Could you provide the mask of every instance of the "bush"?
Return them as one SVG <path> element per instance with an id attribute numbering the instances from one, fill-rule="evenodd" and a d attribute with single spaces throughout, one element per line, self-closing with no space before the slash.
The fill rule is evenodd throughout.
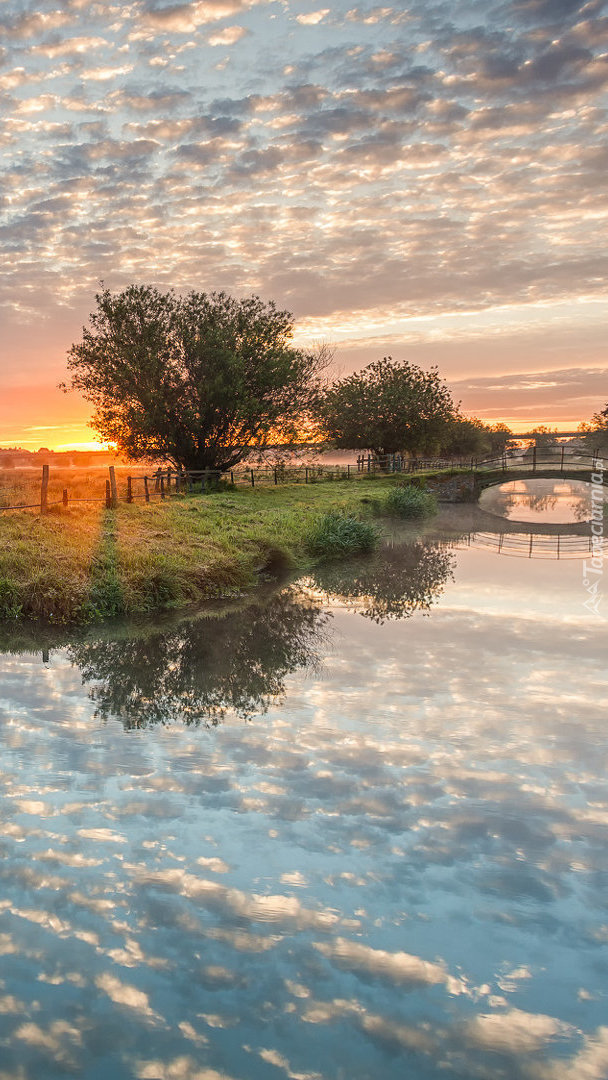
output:
<path id="1" fill-rule="evenodd" d="M 435 495 L 416 487 L 407 485 L 392 488 L 387 496 L 385 504 L 385 511 L 393 515 L 405 518 L 418 518 L 437 513 L 437 499 Z"/>
<path id="2" fill-rule="evenodd" d="M 345 556 L 373 550 L 378 545 L 379 533 L 373 523 L 362 521 L 352 516 L 343 515 L 336 511 L 329 511 L 320 518 L 307 537 L 306 547 L 314 555 L 328 558 Z"/>

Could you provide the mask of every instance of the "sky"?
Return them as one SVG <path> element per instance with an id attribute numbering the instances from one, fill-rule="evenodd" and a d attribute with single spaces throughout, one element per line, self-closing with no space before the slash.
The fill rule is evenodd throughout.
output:
<path id="1" fill-rule="evenodd" d="M 101 282 L 115 292 L 134 282 L 178 289 L 260 296 L 294 312 L 297 345 L 326 342 L 336 347 L 335 372 L 343 375 L 385 355 L 439 369 L 465 412 L 522 429 L 543 422 L 567 429 L 588 418 L 608 400 L 605 227 L 607 166 L 608 13 L 602 0 L 417 0 L 389 6 L 344 1 L 325 7 L 300 0 L 201 0 L 176 4 L 161 0 L 108 3 L 85 0 L 0 0 L 0 445 L 66 447 L 91 441 L 88 403 L 59 389 L 70 344 L 79 340 Z"/>

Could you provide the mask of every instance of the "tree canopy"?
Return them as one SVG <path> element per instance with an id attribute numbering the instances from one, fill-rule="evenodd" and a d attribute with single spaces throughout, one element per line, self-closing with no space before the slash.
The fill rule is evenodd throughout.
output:
<path id="1" fill-rule="evenodd" d="M 262 447 L 269 441 L 292 442 L 315 402 L 323 356 L 292 347 L 293 317 L 255 296 L 238 300 L 223 292 L 207 294 L 193 291 L 184 296 L 143 285 L 132 285 L 116 295 L 105 289 L 96 296 L 97 310 L 90 315 L 90 326 L 83 328 L 82 341 L 69 349 L 70 388 L 78 390 L 94 405 L 93 426 L 104 440 L 116 443 L 118 450 L 134 460 L 164 459 L 179 467 L 195 469 L 228 469 L 240 461 L 251 448 Z"/>
<path id="2" fill-rule="evenodd" d="M 604 407 L 593 414 L 590 422 L 584 422 L 579 425 L 579 430 L 582 434 L 586 445 L 595 452 L 599 450 L 605 453 L 608 443 L 608 402 Z"/>
<path id="3" fill-rule="evenodd" d="M 449 457 L 476 457 L 501 454 L 507 449 L 514 445 L 513 435 L 510 429 L 502 422 L 491 426 L 485 424 L 477 418 L 469 418 L 458 415 L 447 427 L 446 435 L 441 446 L 441 455 Z"/>
<path id="4" fill-rule="evenodd" d="M 600 431 L 608 430 L 608 402 L 603 409 L 592 415 L 591 423 L 593 430 Z"/>
<path id="5" fill-rule="evenodd" d="M 360 371 L 336 382 L 324 392 L 319 410 L 320 427 L 325 435 L 339 449 L 367 449 L 383 454 L 403 451 L 433 453 L 440 449 L 449 425 L 456 417 L 456 409 L 448 389 L 435 367 L 427 371 L 405 361 L 394 362 L 391 357 L 385 357 Z"/>

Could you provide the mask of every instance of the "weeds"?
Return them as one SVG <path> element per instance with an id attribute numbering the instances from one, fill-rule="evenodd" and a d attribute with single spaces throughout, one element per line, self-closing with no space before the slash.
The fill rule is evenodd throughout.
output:
<path id="1" fill-rule="evenodd" d="M 393 487 L 386 496 L 383 507 L 384 513 L 409 519 L 419 518 L 437 513 L 438 505 L 436 496 L 432 493 L 415 486 L 408 485 Z"/>
<path id="2" fill-rule="evenodd" d="M 328 558 L 343 557 L 373 550 L 378 543 L 379 535 L 377 527 L 371 523 L 336 511 L 329 511 L 322 516 L 310 531 L 306 539 L 305 544 L 310 553 L 318 557 Z"/>

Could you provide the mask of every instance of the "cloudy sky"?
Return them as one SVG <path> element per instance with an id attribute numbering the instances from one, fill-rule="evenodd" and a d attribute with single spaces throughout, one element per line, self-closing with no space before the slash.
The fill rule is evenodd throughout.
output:
<path id="1" fill-rule="evenodd" d="M 524 427 L 531 422 L 554 422 L 565 428 L 587 418 L 608 400 L 603 228 L 607 166 L 605 88 L 608 78 L 608 21 L 603 0 L 414 0 L 384 7 L 344 0 L 325 8 L 302 0 L 207 0 L 174 4 L 156 0 L 109 3 L 73 0 L 0 0 L 0 327 L 0 445 L 56 446 L 89 440 L 87 404 L 58 390 L 69 345 L 79 338 L 101 279 L 114 291 L 134 282 L 272 297 L 296 316 L 298 343 L 327 340 L 337 345 L 336 366 L 343 373 L 387 354 L 428 366 L 437 363 L 466 412 Z"/>

